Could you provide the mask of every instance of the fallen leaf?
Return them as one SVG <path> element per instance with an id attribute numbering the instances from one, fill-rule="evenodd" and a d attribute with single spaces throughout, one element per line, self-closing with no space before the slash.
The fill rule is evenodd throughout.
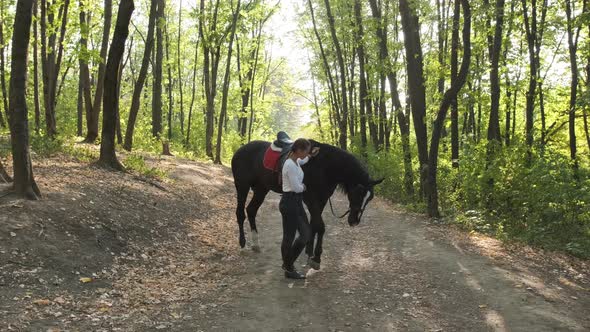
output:
<path id="1" fill-rule="evenodd" d="M 93 281 L 93 279 L 88 277 L 83 277 L 79 279 L 80 281 L 80 282 L 84 283 L 88 283 Z"/>
<path id="2" fill-rule="evenodd" d="M 54 303 L 55 302 L 62 305 L 66 303 L 66 300 L 64 298 L 60 296 L 61 297 L 57 297 L 54 299 Z"/>
<path id="3" fill-rule="evenodd" d="M 37 299 L 39 300 L 34 300 L 33 303 L 37 305 L 50 305 L 51 303 L 51 301 L 47 299 Z"/>
<path id="4" fill-rule="evenodd" d="M 481 304 L 480 306 L 479 304 L 479 308 L 487 308 L 487 305 L 485 304 Z"/>

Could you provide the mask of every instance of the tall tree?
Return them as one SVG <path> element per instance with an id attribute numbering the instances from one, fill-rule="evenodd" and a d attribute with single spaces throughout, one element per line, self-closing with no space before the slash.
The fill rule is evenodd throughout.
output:
<path id="1" fill-rule="evenodd" d="M 65 0 L 61 3 L 52 4 L 49 9 L 47 1 L 41 0 L 41 41 L 42 55 L 43 89 L 46 127 L 46 134 L 50 137 L 54 137 L 57 133 L 55 108 L 57 101 L 57 83 L 62 61 L 67 22 L 69 4 L 71 0 Z M 57 22 L 61 22 L 61 26 L 59 30 L 59 39 L 56 30 L 51 28 Z M 59 5 L 59 10 L 55 11 L 55 5 Z M 56 19 L 55 15 L 56 11 L 58 14 Z"/>
<path id="2" fill-rule="evenodd" d="M 577 28 L 575 25 L 575 18 L 573 13 L 575 10 L 575 1 L 569 0 L 565 0 L 565 8 L 567 24 L 568 48 L 569 54 L 571 78 L 570 85 L 570 96 L 568 112 L 569 132 L 570 157 L 574 162 L 574 169 L 578 168 L 577 154 L 576 131 L 575 123 L 577 103 L 577 94 L 579 78 L 577 59 L 578 39 L 582 25 L 578 23 Z M 583 5 L 583 13 L 586 14 L 587 0 L 584 0 Z"/>
<path id="3" fill-rule="evenodd" d="M 40 198 L 41 194 L 34 178 L 29 146 L 28 112 L 26 98 L 28 53 L 32 16 L 32 10 L 33 0 L 18 0 L 16 8 L 15 20 L 12 41 L 10 86 L 9 115 L 13 161 L 14 179 L 14 189 L 16 193 L 29 199 L 35 199 Z"/>
<path id="4" fill-rule="evenodd" d="M 526 139 L 526 143 L 529 147 L 529 158 L 530 156 L 530 150 L 533 144 L 534 116 L 535 99 L 537 92 L 538 83 L 540 79 L 539 74 L 540 60 L 539 56 L 544 28 L 544 24 L 547 10 L 547 0 L 542 0 L 541 9 L 541 17 L 539 22 L 537 0 L 530 0 L 530 14 L 527 0 L 521 0 L 522 6 L 522 10 L 529 56 L 529 83 L 526 98 L 526 123 L 525 127 Z"/>
<path id="5" fill-rule="evenodd" d="M 156 36 L 155 59 L 153 71 L 152 108 L 152 135 L 159 138 L 162 131 L 162 77 L 163 55 L 163 26 L 165 0 L 155 0 L 158 2 L 156 16 Z"/>
<path id="6" fill-rule="evenodd" d="M 217 84 L 218 68 L 220 56 L 222 36 L 222 32 L 217 30 L 219 8 L 220 6 L 219 0 L 216 0 L 213 10 L 213 15 L 207 23 L 209 30 L 205 31 L 206 28 L 204 20 L 206 20 L 204 0 L 201 0 L 200 7 L 200 11 L 203 15 L 200 15 L 199 30 L 204 56 L 204 82 L 206 102 L 205 128 L 205 147 L 206 153 L 209 158 L 213 159 L 213 145 L 212 141 L 214 132 L 215 98 L 217 93 Z"/>
<path id="7" fill-rule="evenodd" d="M 133 136 L 141 99 L 141 93 L 145 84 L 145 81 L 147 77 L 151 54 L 153 49 L 155 24 L 157 9 L 159 1 L 157 0 L 150 0 L 150 8 L 148 22 L 148 30 L 145 42 L 143 56 L 141 65 L 137 80 L 134 85 L 132 99 L 123 146 L 126 150 L 131 151 L 133 143 Z"/>
<path id="8" fill-rule="evenodd" d="M 167 76 L 168 82 L 167 86 L 168 94 L 168 140 L 172 140 L 173 128 L 172 120 L 173 116 L 173 94 L 172 92 L 173 88 L 172 65 L 169 54 L 170 52 L 170 46 L 168 28 L 167 17 L 164 22 L 166 49 L 165 54 L 166 58 Z"/>
<path id="9" fill-rule="evenodd" d="M 499 117 L 500 99 L 499 60 L 501 53 L 503 33 L 502 33 L 504 18 L 504 0 L 495 0 L 495 24 L 493 40 L 490 50 L 491 52 L 490 56 L 491 64 L 490 77 L 491 99 L 491 104 L 488 128 L 487 137 L 488 141 L 493 144 L 493 140 L 496 144 L 501 142 L 500 125 Z"/>
<path id="10" fill-rule="evenodd" d="M 238 0 L 235 11 L 233 13 L 231 27 L 230 37 L 228 45 L 228 49 L 224 79 L 222 90 L 222 101 L 220 113 L 218 122 L 218 126 L 216 150 L 215 158 L 214 162 L 221 165 L 221 153 L 222 137 L 224 120 L 226 116 L 227 112 L 227 106 L 229 90 L 230 79 L 231 59 L 232 55 L 233 45 L 237 23 L 238 18 L 240 14 L 240 7 L 241 5 L 240 0 Z M 232 3 L 232 9 L 233 7 L 233 0 Z"/>
<path id="11" fill-rule="evenodd" d="M 38 4 L 40 0 L 34 0 L 33 8 L 33 12 L 35 19 L 33 25 L 34 34 L 33 49 L 33 89 L 34 87 L 33 96 L 34 109 L 35 129 L 36 133 L 39 134 L 40 130 L 40 107 L 39 90 L 38 49 L 38 18 L 39 20 L 38 11 Z"/>
<path id="12" fill-rule="evenodd" d="M 197 69 L 199 56 L 199 52 L 200 44 L 199 46 L 200 38 L 197 38 L 195 45 L 195 49 L 193 67 L 192 82 L 191 95 L 191 99 L 189 109 L 187 129 L 186 136 L 185 145 L 188 146 L 190 141 L 190 136 L 192 120 L 192 115 L 194 104 L 196 97 L 196 91 Z M 239 73 L 239 56 L 238 58 L 238 75 Z M 239 121 L 238 126 L 239 128 Z"/>
<path id="13" fill-rule="evenodd" d="M 177 67 L 178 83 L 179 95 L 180 99 L 179 102 L 180 116 L 179 114 L 180 120 L 180 124 L 181 134 L 184 135 L 184 107 L 183 84 L 184 79 L 183 76 L 182 56 L 181 47 L 182 25 L 182 0 L 179 1 L 178 24 L 178 28 L 177 51 Z"/>
<path id="14" fill-rule="evenodd" d="M 83 132 L 83 112 L 88 116 L 92 114 L 92 104 L 90 76 L 88 61 L 89 57 L 88 46 L 89 22 L 84 2 L 80 0 L 79 3 L 80 10 L 79 14 L 80 34 L 79 67 L 79 87 L 77 132 L 78 136 L 82 136 Z"/>
<path id="15" fill-rule="evenodd" d="M 339 121 L 340 129 L 339 144 L 342 149 L 346 149 L 347 147 L 348 106 L 347 95 L 346 69 L 342 50 L 336 31 L 334 16 L 331 9 L 330 0 L 323 0 L 326 8 L 326 15 L 328 20 L 331 38 L 335 49 L 339 71 L 341 98 L 341 107 L 342 107 Z"/>
<path id="16" fill-rule="evenodd" d="M 122 171 L 123 167 L 117 159 L 115 149 L 115 137 L 117 114 L 119 100 L 118 95 L 119 73 L 119 69 L 125 48 L 125 43 L 129 33 L 129 25 L 134 8 L 134 4 L 133 0 L 121 0 L 119 6 L 113 38 L 108 54 L 108 58 L 105 70 L 103 109 L 103 123 L 99 163 Z"/>
<path id="17" fill-rule="evenodd" d="M 361 11 L 361 4 L 360 0 L 354 0 L 354 8 L 356 28 L 356 50 L 359 61 L 359 116 L 361 143 L 363 148 L 367 148 L 367 132 L 366 134 L 367 127 L 366 110 L 367 88 L 365 64 L 365 52 L 363 43 L 363 25 Z"/>
<path id="18" fill-rule="evenodd" d="M 438 201 L 437 170 L 438 162 L 438 152 L 440 139 L 445 118 L 452 101 L 457 95 L 467 79 L 471 57 L 471 43 L 470 39 L 471 33 L 471 16 L 469 0 L 461 0 L 461 5 L 463 13 L 463 29 L 462 33 L 463 45 L 463 54 L 461 67 L 456 80 L 451 83 L 451 87 L 445 92 L 433 126 L 428 161 L 428 176 L 425 190 L 427 194 L 428 214 L 432 217 L 440 217 Z M 455 5 L 453 21 L 453 30 L 459 30 L 459 1 L 455 1 Z M 453 32 L 452 48 L 458 48 L 458 34 Z"/>
<path id="19" fill-rule="evenodd" d="M 5 66 L 5 49 L 4 45 L 5 43 L 4 36 L 5 8 L 5 4 L 3 1 L 0 5 L 0 86 L 2 94 L 2 101 L 3 111 L 0 111 L 0 127 L 5 127 L 6 123 L 4 117 L 3 112 L 8 113 L 8 95 L 6 87 Z"/>
<path id="20" fill-rule="evenodd" d="M 423 71 L 423 58 L 419 32 L 420 26 L 415 6 L 411 5 L 407 0 L 399 0 L 399 8 L 404 36 L 404 43 L 406 54 L 406 62 L 407 72 L 412 74 L 408 75 L 408 87 L 415 132 L 418 149 L 418 156 L 420 164 L 420 168 L 421 188 L 423 188 L 425 180 L 428 161 L 427 131 L 425 122 L 426 110 L 426 100 L 425 83 Z"/>
<path id="21" fill-rule="evenodd" d="M 99 130 L 99 119 L 104 88 L 104 81 L 106 66 L 106 59 L 112 19 L 112 0 L 104 0 L 104 21 L 103 32 L 100 51 L 100 61 L 98 67 L 98 77 L 96 83 L 96 88 L 91 113 L 87 114 L 87 133 L 85 142 L 92 143 L 97 139 Z"/>

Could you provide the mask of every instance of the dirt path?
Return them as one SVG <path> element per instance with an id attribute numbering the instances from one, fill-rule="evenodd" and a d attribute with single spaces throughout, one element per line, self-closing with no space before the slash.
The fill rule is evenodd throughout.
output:
<path id="1" fill-rule="evenodd" d="M 270 194 L 259 213 L 259 228 L 263 252 L 257 254 L 245 249 L 241 254 L 247 266 L 244 274 L 238 278 L 242 283 L 240 288 L 230 288 L 220 293 L 221 304 L 196 308 L 186 307 L 197 319 L 184 321 L 174 326 L 174 330 L 307 331 L 367 330 L 388 331 L 406 330 L 419 331 L 547 331 L 565 330 L 580 331 L 590 329 L 590 300 L 588 290 L 564 277 L 558 278 L 546 277 L 552 271 L 534 270 L 516 261 L 503 258 L 493 259 L 480 255 L 467 243 L 462 247 L 461 241 L 440 232 L 441 228 L 430 226 L 423 217 L 398 211 L 382 200 L 374 200 L 359 227 L 351 228 L 343 221 L 338 221 L 327 212 L 323 214 L 328 225 L 322 271 L 309 271 L 307 281 L 293 281 L 283 278 L 280 268 L 279 246 L 282 234 L 278 209 L 279 195 Z M 346 204 L 341 196 L 335 199 L 337 211 L 345 210 Z M 298 266 L 306 259 L 301 256 Z"/>
<path id="2" fill-rule="evenodd" d="M 324 212 L 327 230 L 321 271 L 310 271 L 306 281 L 290 281 L 281 276 L 279 247 L 282 234 L 278 209 L 279 194 L 270 194 L 260 210 L 258 222 L 262 252 L 238 249 L 231 176 L 227 168 L 169 158 L 152 161 L 168 171 L 171 180 L 164 182 L 165 191 L 127 175 L 107 172 L 77 163 L 52 160 L 36 168 L 48 195 L 39 203 L 3 201 L 1 219 L 11 227 L 11 232 L 0 230 L 0 330 L 37 331 L 360 331 L 590 331 L 590 282 L 587 262 L 524 247 L 505 246 L 496 240 L 455 230 L 450 225 L 434 225 L 422 216 L 405 212 L 382 200 L 376 199 L 370 204 L 360 226 L 354 228 Z M 344 211 L 347 205 L 343 197 L 337 196 L 334 201 L 337 212 Z M 96 275 L 96 280 L 87 284 L 77 280 L 84 275 Z M 55 248 L 47 258 L 41 254 L 48 248 Z M 302 256 L 298 265 L 303 271 L 306 258 Z M 71 245 L 81 246 L 74 251 L 66 250 Z"/>

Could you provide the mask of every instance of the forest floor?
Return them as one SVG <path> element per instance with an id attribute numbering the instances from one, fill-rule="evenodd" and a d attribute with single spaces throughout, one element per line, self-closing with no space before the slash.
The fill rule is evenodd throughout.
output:
<path id="1" fill-rule="evenodd" d="M 260 210 L 258 222 L 262 249 L 261 253 L 239 248 L 234 214 L 235 202 L 231 171 L 225 167 L 167 157 L 150 158 L 148 163 L 166 171 L 165 179 L 149 179 L 137 174 L 109 172 L 65 155 L 34 160 L 36 177 L 45 197 L 38 202 L 25 201 L 1 193 L 6 186 L 0 186 L 0 331 L 309 331 L 585 331 L 590 330 L 590 262 L 515 244 L 505 244 L 480 234 L 463 232 L 448 225 L 434 224 L 422 215 L 413 214 L 381 199 L 372 200 L 360 226 L 353 228 L 325 213 L 327 230 L 321 271 L 309 270 L 306 281 L 290 281 L 282 277 L 279 244 L 282 236 L 277 194 L 270 194 Z M 345 198 L 337 196 L 334 201 L 337 212 L 346 210 Z"/>

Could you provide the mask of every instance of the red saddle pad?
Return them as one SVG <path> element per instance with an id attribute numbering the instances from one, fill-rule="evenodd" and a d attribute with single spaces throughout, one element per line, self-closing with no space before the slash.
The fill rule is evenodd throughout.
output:
<path id="1" fill-rule="evenodd" d="M 274 151 L 270 146 L 265 152 L 263 160 L 263 163 L 264 167 L 270 170 L 276 171 L 277 169 L 277 164 L 281 154 L 282 153 L 278 151 Z"/>

